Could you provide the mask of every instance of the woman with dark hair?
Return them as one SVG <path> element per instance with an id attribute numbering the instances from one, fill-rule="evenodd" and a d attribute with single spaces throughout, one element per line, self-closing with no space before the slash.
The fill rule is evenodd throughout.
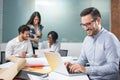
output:
<path id="1" fill-rule="evenodd" d="M 58 34 L 54 31 L 50 31 L 47 36 L 48 40 L 47 41 L 43 41 L 42 46 L 41 44 L 41 49 L 45 49 L 45 51 L 48 51 L 59 52 L 60 48 L 60 44 L 57 40 L 58 38 Z"/>
<path id="2" fill-rule="evenodd" d="M 28 25 L 30 28 L 30 37 L 32 44 L 33 49 L 33 53 L 35 53 L 35 49 L 38 49 L 38 44 L 39 40 L 42 36 L 42 32 L 43 26 L 41 24 L 41 16 L 39 12 L 34 12 L 31 16 L 26 25 Z"/>

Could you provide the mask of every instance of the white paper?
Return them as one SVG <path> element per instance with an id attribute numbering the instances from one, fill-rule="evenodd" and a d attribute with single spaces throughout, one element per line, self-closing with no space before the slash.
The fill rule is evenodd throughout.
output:
<path id="1" fill-rule="evenodd" d="M 49 75 L 49 79 L 52 80 L 89 80 L 88 76 L 86 75 L 74 76 L 68 76 L 54 72 L 51 72 Z"/>
<path id="2" fill-rule="evenodd" d="M 45 57 L 40 57 L 42 58 L 26 58 L 26 66 L 37 66 L 46 65 L 44 66 L 48 65 L 48 63 Z"/>
<path id="3" fill-rule="evenodd" d="M 13 62 L 6 62 L 8 63 L 1 64 L 0 67 L 1 68 L 8 68 L 14 64 Z"/>
<path id="4" fill-rule="evenodd" d="M 42 76 L 38 76 L 30 74 L 28 74 L 28 76 L 30 79 L 31 80 L 50 80 L 47 78 L 43 78 Z"/>

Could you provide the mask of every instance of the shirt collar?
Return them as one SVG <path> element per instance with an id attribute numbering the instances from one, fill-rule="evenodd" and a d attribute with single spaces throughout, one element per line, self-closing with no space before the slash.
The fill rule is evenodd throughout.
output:
<path id="1" fill-rule="evenodd" d="M 20 42 L 19 39 L 19 37 L 17 35 L 16 42 Z"/>
<path id="2" fill-rule="evenodd" d="M 19 40 L 19 36 L 17 36 L 16 41 L 16 42 L 20 42 Z M 23 41 L 22 42 L 23 42 L 27 41 L 25 40 Z M 29 39 L 29 38 L 28 37 L 28 39 Z"/>
<path id="3" fill-rule="evenodd" d="M 100 33 L 99 31 L 96 35 L 92 36 L 93 39 L 97 39 L 99 36 L 100 35 L 101 35 L 104 30 L 104 29 L 103 27 L 100 31 Z"/>

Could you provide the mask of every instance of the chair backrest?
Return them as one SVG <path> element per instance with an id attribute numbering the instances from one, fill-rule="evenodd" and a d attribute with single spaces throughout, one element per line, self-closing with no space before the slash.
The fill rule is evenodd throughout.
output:
<path id="1" fill-rule="evenodd" d="M 68 54 L 68 50 L 60 49 L 59 53 L 60 53 L 61 56 L 67 56 Z"/>
<path id="2" fill-rule="evenodd" d="M 6 62 L 5 57 L 5 51 L 1 51 L 0 56 L 1 60 L 0 63 L 2 64 Z"/>

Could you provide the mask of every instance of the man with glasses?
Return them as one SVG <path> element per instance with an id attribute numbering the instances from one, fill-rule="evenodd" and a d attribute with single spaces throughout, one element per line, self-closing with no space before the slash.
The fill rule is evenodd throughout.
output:
<path id="1" fill-rule="evenodd" d="M 119 41 L 115 36 L 115 35 L 108 31 L 104 28 L 101 25 L 101 17 L 100 13 L 96 8 L 92 7 L 91 7 L 83 10 L 80 15 L 81 17 L 81 21 L 82 23 L 80 24 L 85 31 L 86 31 L 87 35 L 85 39 L 84 40 L 82 50 L 79 57 L 78 62 L 75 64 L 71 64 L 70 62 L 66 62 L 65 64 L 69 71 L 73 73 L 74 72 L 81 72 L 85 73 L 89 75 L 90 80 L 118 80 L 118 76 L 119 68 L 118 70 L 119 60 L 118 54 L 119 50 Z M 86 66 L 86 63 L 89 63 L 89 66 Z"/>

